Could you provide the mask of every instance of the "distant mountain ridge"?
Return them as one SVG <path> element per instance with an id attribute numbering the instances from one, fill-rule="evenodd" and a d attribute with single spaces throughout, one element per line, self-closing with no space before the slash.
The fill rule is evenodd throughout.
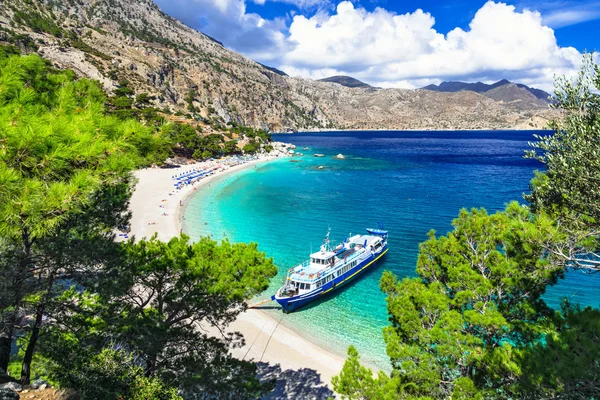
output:
<path id="1" fill-rule="evenodd" d="M 346 87 L 353 88 L 371 88 L 372 86 L 359 80 L 349 76 L 339 75 L 341 76 L 334 76 L 326 78 L 319 79 L 320 82 L 336 83 Z"/>
<path id="2" fill-rule="evenodd" d="M 478 93 L 486 93 L 499 87 L 513 84 L 518 88 L 526 90 L 538 99 L 549 102 L 550 94 L 540 89 L 530 87 L 526 85 L 512 82 L 506 79 L 504 79 L 492 84 L 486 84 L 481 82 L 471 83 L 456 81 L 445 81 L 437 85 L 432 84 L 424 87 L 421 89 L 442 92 L 449 92 L 472 91 Z"/>

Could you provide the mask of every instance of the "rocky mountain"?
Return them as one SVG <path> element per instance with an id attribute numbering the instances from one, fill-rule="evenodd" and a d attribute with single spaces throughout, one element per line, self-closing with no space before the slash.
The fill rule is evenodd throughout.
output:
<path id="1" fill-rule="evenodd" d="M 189 118 L 221 124 L 229 122 L 276 131 L 328 129 L 486 129 L 540 128 L 556 114 L 545 105 L 524 108 L 514 102 L 495 99 L 472 91 L 450 92 L 427 90 L 381 89 L 366 87 L 348 87 L 336 82 L 323 82 L 286 76 L 282 71 L 266 67 L 225 48 L 217 39 L 203 34 L 166 15 L 150 0 L 3 0 L 0 4 L 0 41 L 17 45 L 25 52 L 37 52 L 57 67 L 72 69 L 78 75 L 99 80 L 108 92 L 113 91 L 119 82 L 126 80 L 136 93 L 148 93 L 157 108 Z"/>
<path id="2" fill-rule="evenodd" d="M 519 107 L 525 109 L 534 109 L 550 104 L 549 95 L 544 99 L 540 99 L 529 90 L 514 83 L 509 83 L 484 92 L 484 95 L 498 102 L 506 104 L 511 104 L 515 107 Z"/>
<path id="3" fill-rule="evenodd" d="M 500 86 L 511 83 L 509 81 L 504 79 L 493 84 L 487 84 L 480 82 L 475 83 L 471 83 L 455 81 L 445 81 L 437 85 L 432 84 L 424 87 L 422 89 L 435 91 L 442 92 L 448 92 L 471 91 L 478 93 L 482 93 Z"/>
<path id="4" fill-rule="evenodd" d="M 334 76 L 326 78 L 318 80 L 321 82 L 330 82 L 339 84 L 346 87 L 353 88 L 370 88 L 371 86 L 361 81 L 349 76 Z"/>
<path id="5" fill-rule="evenodd" d="M 422 89 L 440 92 L 452 92 L 471 91 L 482 94 L 496 101 L 506 104 L 511 103 L 516 107 L 533 109 L 546 106 L 551 102 L 551 95 L 543 90 L 529 87 L 523 84 L 514 83 L 504 79 L 492 84 L 486 84 L 481 82 L 473 83 L 450 81 L 445 81 L 438 85 L 428 85 Z"/>

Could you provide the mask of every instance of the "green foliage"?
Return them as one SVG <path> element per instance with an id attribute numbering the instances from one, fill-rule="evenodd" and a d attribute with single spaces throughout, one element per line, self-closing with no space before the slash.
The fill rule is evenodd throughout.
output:
<path id="1" fill-rule="evenodd" d="M 65 386 L 99 390 L 105 386 L 104 382 L 115 378 L 115 373 L 122 374 L 123 365 L 102 378 L 104 372 L 85 360 L 110 348 L 128 349 L 120 355 L 135 359 L 135 365 L 142 368 L 146 377 L 157 380 L 151 386 L 159 383 L 186 391 L 224 398 L 253 399 L 272 387 L 257 381 L 255 364 L 232 358 L 228 349 L 242 339 L 237 334 L 209 335 L 201 326 L 222 332 L 244 310 L 248 299 L 267 288 L 270 278 L 276 274 L 276 268 L 254 244 L 231 244 L 226 241 L 219 244 L 207 238 L 191 245 L 185 236 L 164 243 L 154 239 L 124 243 L 122 257 L 96 276 L 95 286 L 99 294 L 77 292 L 73 289 L 63 294 L 64 303 L 70 305 L 55 317 L 62 322 L 50 335 L 44 338 L 43 351 L 46 357 L 57 361 L 53 376 Z M 131 380 L 124 380 L 124 389 L 131 390 Z M 94 370 L 84 373 L 80 372 L 89 367 Z M 91 378 L 98 374 L 97 385 Z M 120 360 L 114 364 L 128 364 Z"/>
<path id="2" fill-rule="evenodd" d="M 127 204 L 131 193 L 132 169 L 166 159 L 175 143 L 212 155 L 237 150 L 235 140 L 224 144 L 221 134 L 201 136 L 190 126 L 147 124 L 156 114 L 147 95 L 134 96 L 126 81 L 120 83 L 109 103 L 117 117 L 106 113 L 107 98 L 96 81 L 76 80 L 72 71 L 56 71 L 38 56 L 19 57 L 13 47 L 1 47 L 0 56 L 0 211 L 4 217 L 0 220 L 0 299 L 0 366 L 18 375 L 24 384 L 40 375 L 61 386 L 77 389 L 84 398 L 178 399 L 177 389 L 205 393 L 209 396 L 249 399 L 258 397 L 272 386 L 258 382 L 254 363 L 233 359 L 228 350 L 242 340 L 238 333 L 214 337 L 197 328 L 197 323 L 221 331 L 245 308 L 247 300 L 267 287 L 277 268 L 253 245 L 217 243 L 204 239 L 192 246 L 184 236 L 163 244 L 155 239 L 124 243 L 115 243 L 115 232 L 128 224 Z M 146 125 L 122 117 L 146 115 Z M 18 354 L 10 354 L 18 336 Z"/>
<path id="3" fill-rule="evenodd" d="M 258 150 L 255 143 L 247 143 L 247 144 L 243 146 L 242 150 L 247 154 L 253 154 Z"/>
<path id="4" fill-rule="evenodd" d="M 127 173 L 134 167 L 137 156 L 127 142 L 127 133 L 112 120 L 106 120 L 98 100 L 104 98 L 99 86 L 88 81 L 73 81 L 72 73 L 56 73 L 50 70 L 41 58 L 34 56 L 12 57 L 4 61 L 0 75 L 0 141 L 4 144 L 0 150 L 0 201 L 4 217 L 0 225 L 0 235 L 21 235 L 21 230 L 26 229 L 32 238 L 39 237 L 50 231 L 68 216 L 70 210 L 88 202 L 91 196 L 101 185 Z M 134 157 L 124 157 L 128 148 Z"/>
<path id="5" fill-rule="evenodd" d="M 541 299 L 547 285 L 554 283 L 563 273 L 562 265 L 552 262 L 543 245 L 550 241 L 559 241 L 563 238 L 551 219 L 542 215 L 532 216 L 527 208 L 511 202 L 504 212 L 489 215 L 483 210 L 461 211 L 458 218 L 453 221 L 454 230 L 446 235 L 438 238 L 431 232 L 428 241 L 421 244 L 417 267 L 418 278 L 398 280 L 393 274 L 385 272 L 381 280 L 381 288 L 386 293 L 391 325 L 383 330 L 388 353 L 394 369 L 390 377 L 383 376 L 373 381 L 362 379 L 366 387 L 356 388 L 356 379 L 342 387 L 349 399 L 361 392 L 370 393 L 357 398 L 376 399 L 390 397 L 414 398 L 425 396 L 436 398 L 467 398 L 510 397 L 515 395 L 522 373 L 521 351 L 541 341 L 546 334 L 555 330 L 553 313 Z M 375 394 L 374 389 L 382 387 L 386 389 Z M 347 362 L 346 367 L 357 361 L 352 359 Z"/>
<path id="6" fill-rule="evenodd" d="M 112 61 L 112 57 L 109 56 L 92 47 L 80 39 L 72 39 L 70 42 L 71 46 L 80 50 L 87 54 L 91 54 L 106 61 Z"/>
<path id="7" fill-rule="evenodd" d="M 514 359 L 515 349 L 533 343 L 552 327 L 551 312 L 540 298 L 547 284 L 554 283 L 563 271 L 561 266 L 552 264 L 546 257 L 543 243 L 558 238 L 559 234 L 552 225 L 552 221 L 541 216 L 532 221 L 526 209 L 513 202 L 504 213 L 489 215 L 482 210 L 462 211 L 453 224 L 455 230 L 444 237 L 437 238 L 431 234 L 429 240 L 421 245 L 417 268 L 420 279 L 405 279 L 399 282 L 389 273 L 384 274 L 381 283 L 382 290 L 388 295 L 388 310 L 392 324 L 384 333 L 388 352 L 396 373 L 392 375 L 402 393 L 440 397 L 454 396 L 458 382 L 461 389 L 474 386 L 485 392 L 505 390 L 520 376 L 520 367 Z"/>
<path id="8" fill-rule="evenodd" d="M 237 399 L 265 389 L 256 381 L 254 365 L 235 360 L 228 353 L 229 344 L 237 339 L 233 337 L 214 338 L 195 328 L 197 323 L 216 327 L 222 332 L 246 307 L 246 301 L 267 288 L 271 277 L 275 275 L 277 270 L 272 261 L 259 252 L 256 245 L 234 244 L 224 241 L 219 244 L 207 238 L 200 239 L 197 243 L 189 244 L 186 236 L 164 243 L 155 239 L 130 242 L 125 246 L 127 269 L 120 273 L 120 279 L 128 283 L 128 288 L 116 304 L 123 319 L 111 324 L 122 327 L 119 331 L 121 339 L 144 360 L 146 374 L 159 377 L 170 384 L 205 392 L 237 393 Z M 230 373 L 237 370 L 239 375 Z"/>
<path id="9" fill-rule="evenodd" d="M 600 312 L 596 309 L 587 308 L 582 310 L 565 302 L 557 321 L 560 329 L 547 335 L 544 339 L 522 352 L 521 359 L 523 368 L 522 391 L 528 398 L 550 398 L 589 399 L 598 397 L 597 377 L 600 373 L 600 365 L 598 361 L 600 357 Z"/>
<path id="10" fill-rule="evenodd" d="M 238 154 L 237 141 L 228 141 L 223 144 L 223 136 L 219 134 L 213 134 L 202 136 L 190 125 L 182 124 L 173 124 L 165 127 L 164 132 L 165 136 L 173 146 L 173 151 L 178 155 L 190 158 L 201 159 L 205 159 L 227 155 Z"/>
<path id="11" fill-rule="evenodd" d="M 11 45 L 0 45 L 0 60 L 4 60 L 11 56 L 20 55 L 20 51 L 18 47 Z"/>
<path id="12" fill-rule="evenodd" d="M 142 119 L 150 126 L 159 127 L 164 124 L 164 118 L 158 115 L 159 110 L 151 106 L 151 102 L 154 98 L 149 96 L 147 93 L 142 93 L 134 97 L 135 91 L 129 87 L 129 82 L 125 80 L 119 82 L 118 86 L 114 91 L 114 95 L 108 99 L 108 103 L 110 112 L 122 120 L 137 119 Z M 164 142 L 166 145 L 166 138 L 160 137 Z"/>
<path id="13" fill-rule="evenodd" d="M 231 126 L 227 128 L 227 132 L 243 135 L 251 139 L 255 139 L 261 142 L 266 143 L 271 141 L 271 134 L 261 129 L 255 129 L 251 127 L 246 127 L 238 125 L 233 122 L 227 124 Z"/>
<path id="14" fill-rule="evenodd" d="M 24 25 L 30 28 L 35 32 L 40 33 L 45 32 L 57 37 L 63 37 L 63 30 L 55 23 L 53 19 L 31 8 L 27 9 L 17 10 L 14 11 L 13 19 L 17 24 Z"/>
<path id="15" fill-rule="evenodd" d="M 531 208 L 512 203 L 502 212 L 490 216 L 483 210 L 462 211 L 453 222 L 454 231 L 438 238 L 432 231 L 427 241 L 421 244 L 416 270 L 418 278 L 400 280 L 390 272 L 385 272 L 380 282 L 382 291 L 386 293 L 390 325 L 383 330 L 393 370 L 390 376 L 382 374 L 375 380 L 360 363 L 353 348 L 341 374 L 333 380 L 335 389 L 345 398 L 355 399 L 416 398 L 462 399 L 551 398 L 584 399 L 600 397 L 600 389 L 597 383 L 600 313 L 590 308 L 582 310 L 566 303 L 561 312 L 549 309 L 540 296 L 564 274 L 565 267 L 580 266 L 597 269 L 600 207 L 598 150 L 599 143 L 600 71 L 589 56 L 576 82 L 560 79 L 556 93 L 558 108 L 564 111 L 566 118 L 553 122 L 554 135 L 541 137 L 526 156 L 540 160 L 548 168 L 544 173 L 537 172 L 531 184 L 532 193 L 526 197 L 531 203 Z"/>
<path id="16" fill-rule="evenodd" d="M 150 96 L 146 93 L 141 93 L 135 96 L 135 105 L 139 108 L 143 108 L 149 106 L 153 97 Z"/>
<path id="17" fill-rule="evenodd" d="M 96 240 L 112 240 L 112 233 L 122 220 L 125 214 L 132 168 L 151 162 L 156 156 L 163 157 L 156 149 L 156 137 L 150 129 L 134 121 L 122 121 L 104 114 L 105 96 L 97 82 L 76 79 L 72 71 L 56 71 L 38 56 L 15 56 L 5 51 L 0 61 L 0 211 L 4 217 L 0 220 L 0 267 L 3 279 L 0 301 L 0 367 L 6 368 L 9 359 L 12 339 L 17 335 L 27 334 L 21 379 L 25 383 L 29 382 L 36 344 L 43 327 L 42 322 L 64 288 L 60 281 L 71 278 L 86 265 L 83 247 L 77 248 L 83 238 L 92 243 Z M 24 315 L 33 315 L 35 321 L 23 327 L 18 323 Z M 92 257 L 89 265 L 97 264 L 99 256 Z"/>
<path id="18" fill-rule="evenodd" d="M 558 247 L 554 246 L 549 250 L 560 256 L 569 267 L 598 269 L 600 265 L 600 184 L 600 117 L 600 67 L 594 64 L 591 55 L 587 55 L 578 78 L 573 81 L 564 78 L 558 79 L 555 94 L 557 101 L 555 106 L 563 111 L 563 118 L 553 121 L 550 126 L 554 131 L 553 135 L 538 137 L 539 141 L 531 144 L 535 148 L 527 153 L 527 157 L 536 159 L 543 163 L 545 168 L 545 172 L 536 172 L 536 176 L 531 182 L 531 193 L 524 197 L 530 202 L 533 211 L 543 211 L 554 216 L 570 237 L 569 242 Z"/>
<path id="19" fill-rule="evenodd" d="M 537 174 L 531 185 L 532 193 L 526 198 L 531 202 L 533 210 L 545 210 L 559 214 L 563 219 L 584 218 L 586 224 L 593 222 L 595 226 L 600 226 L 600 158 L 598 154 L 600 147 L 600 93 L 600 67 L 594 64 L 591 55 L 587 55 L 578 78 L 574 82 L 564 78 L 558 79 L 555 94 L 557 102 L 555 107 L 564 112 L 564 118 L 553 121 L 550 126 L 554 131 L 554 135 L 538 137 L 539 141 L 531 144 L 534 149 L 527 153 L 528 157 L 537 159 L 544 164 L 545 172 Z"/>
<path id="20" fill-rule="evenodd" d="M 4 40 L 8 45 L 4 43 L 0 43 L 0 48 L 13 48 L 17 52 L 12 52 L 9 54 L 3 54 L 6 50 L 0 49 L 0 58 L 3 59 L 9 55 L 16 55 L 20 54 L 19 48 L 25 49 L 31 51 L 38 51 L 38 45 L 34 39 L 30 36 L 26 34 L 18 34 L 11 30 L 6 28 L 0 27 L 0 32 L 4 32 Z"/>
<path id="21" fill-rule="evenodd" d="M 187 110 L 190 112 L 196 112 L 199 110 L 193 104 L 194 99 L 195 101 L 196 91 L 191 89 L 190 89 L 186 95 L 185 99 L 184 99 L 187 104 Z"/>
<path id="22" fill-rule="evenodd" d="M 334 390 L 345 398 L 350 400 L 371 399 L 394 399 L 396 390 L 394 386 L 395 382 L 387 377 L 384 372 L 380 372 L 376 380 L 370 369 L 360 365 L 358 351 L 351 345 L 348 350 L 348 358 L 339 376 L 332 377 L 332 383 Z"/>
<path id="23" fill-rule="evenodd" d="M 84 346 L 73 336 L 66 334 L 54 339 L 52 351 L 61 354 L 61 357 L 55 357 L 56 362 L 49 368 L 49 377 L 55 381 L 61 387 L 69 388 L 77 391 L 83 399 L 98 400 L 125 399 L 154 400 L 181 400 L 176 389 L 167 387 L 163 382 L 156 378 L 144 376 L 143 368 L 137 365 L 135 358 L 131 354 L 119 349 L 117 344 L 113 343 L 97 352 L 93 351 L 88 347 Z M 51 351 L 47 347 L 45 351 Z"/>
<path id="24" fill-rule="evenodd" d="M 233 140 L 229 140 L 224 143 L 224 149 L 223 147 L 224 154 L 229 154 L 231 155 L 239 153 L 238 145 L 237 141 Z"/>

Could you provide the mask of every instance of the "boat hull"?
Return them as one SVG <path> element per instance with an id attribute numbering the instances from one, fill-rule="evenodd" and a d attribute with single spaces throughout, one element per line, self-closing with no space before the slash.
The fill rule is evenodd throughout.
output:
<path id="1" fill-rule="evenodd" d="M 326 284 L 315 290 L 304 294 L 292 297 L 282 297 L 272 296 L 271 299 L 277 301 L 285 312 L 292 312 L 312 302 L 323 298 L 327 294 L 332 292 L 342 287 L 353 280 L 362 273 L 364 272 L 386 254 L 388 250 L 387 244 L 377 253 L 375 253 L 370 256 L 345 273 L 335 278 Z"/>

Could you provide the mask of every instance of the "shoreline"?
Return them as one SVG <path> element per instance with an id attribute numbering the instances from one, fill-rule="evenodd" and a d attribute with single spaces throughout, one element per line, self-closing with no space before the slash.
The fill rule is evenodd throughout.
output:
<path id="1" fill-rule="evenodd" d="M 273 132 L 273 134 L 282 135 L 291 135 L 297 133 L 326 133 L 330 132 L 332 133 L 355 132 L 486 132 L 509 131 L 547 131 L 552 132 L 552 130 L 547 128 L 535 128 L 525 129 L 517 127 L 513 127 L 511 128 L 479 129 L 480 128 L 466 129 L 387 129 L 383 128 L 373 129 L 327 129 L 323 128 L 301 129 L 291 132 Z"/>
<path id="2" fill-rule="evenodd" d="M 218 171 L 212 175 L 178 190 L 174 189 L 173 175 L 189 172 L 196 168 L 204 168 L 213 166 L 216 162 L 199 162 L 172 169 L 164 168 L 147 168 L 135 171 L 136 185 L 130 201 L 129 209 L 132 214 L 130 225 L 130 233 L 138 240 L 142 238 L 150 238 L 156 233 L 159 240 L 167 241 L 181 233 L 182 225 L 182 213 L 184 206 L 184 201 L 200 187 L 210 182 L 214 179 L 245 169 L 253 165 L 278 159 L 276 157 L 266 157 L 241 164 Z"/>
<path id="3" fill-rule="evenodd" d="M 231 350 L 234 357 L 270 364 L 269 368 L 279 366 L 282 377 L 288 371 L 313 370 L 326 385 L 330 386 L 331 378 L 341 371 L 345 358 L 314 343 L 280 322 L 286 317 L 282 312 L 280 320 L 258 309 L 249 309 L 237 318 L 229 327 L 229 331 L 240 331 L 245 339 L 245 345 Z M 173 175 L 187 172 L 199 167 L 207 167 L 209 163 L 197 163 L 186 165 L 176 169 L 148 168 L 134 172 L 137 182 L 130 201 L 129 209 L 132 214 L 129 233 L 137 239 L 150 238 L 156 233 L 159 240 L 168 241 L 182 232 L 182 218 L 186 204 L 185 200 L 199 188 L 214 180 L 246 169 L 254 165 L 279 159 L 281 157 L 266 157 L 221 170 L 210 176 L 180 190 L 173 190 Z"/>

